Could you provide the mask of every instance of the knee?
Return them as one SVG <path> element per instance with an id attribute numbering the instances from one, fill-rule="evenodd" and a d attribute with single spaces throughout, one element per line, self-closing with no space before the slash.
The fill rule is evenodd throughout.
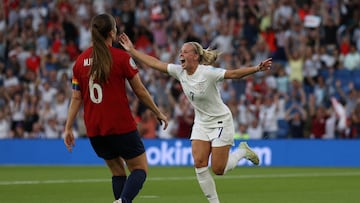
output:
<path id="1" fill-rule="evenodd" d="M 224 169 L 226 168 L 217 166 L 212 166 L 212 170 L 215 175 L 220 175 L 218 176 L 224 175 Z"/>
<path id="2" fill-rule="evenodd" d="M 206 167 L 208 166 L 208 162 L 201 160 L 194 160 L 194 164 L 195 168 L 199 168 Z"/>

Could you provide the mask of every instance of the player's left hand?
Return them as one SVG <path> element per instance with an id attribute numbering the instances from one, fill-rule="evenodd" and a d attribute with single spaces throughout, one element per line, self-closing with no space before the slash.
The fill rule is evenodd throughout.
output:
<path id="1" fill-rule="evenodd" d="M 261 62 L 258 66 L 258 71 L 266 71 L 271 69 L 272 62 L 272 58 L 269 58 Z"/>
<path id="2" fill-rule="evenodd" d="M 161 124 L 165 124 L 164 125 L 163 129 L 165 130 L 168 126 L 168 120 L 166 116 L 160 112 L 159 116 L 158 114 L 157 117 L 158 119 Z"/>
<path id="3" fill-rule="evenodd" d="M 128 36 L 124 33 L 123 33 L 119 35 L 119 42 L 123 47 L 126 51 L 131 51 L 129 50 L 133 48 L 133 45 L 131 41 Z"/>

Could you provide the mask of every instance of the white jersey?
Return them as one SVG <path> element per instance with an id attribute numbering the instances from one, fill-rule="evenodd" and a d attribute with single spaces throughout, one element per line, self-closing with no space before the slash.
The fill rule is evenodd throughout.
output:
<path id="1" fill-rule="evenodd" d="M 188 75 L 186 71 L 179 65 L 173 64 L 169 64 L 167 68 L 168 73 L 175 78 L 180 81 L 184 92 L 194 108 L 195 114 L 194 124 L 201 125 L 201 126 L 214 128 L 219 127 L 232 125 L 233 120 L 232 115 L 230 110 L 224 103 L 221 98 L 220 92 L 218 86 L 218 82 L 224 81 L 225 70 L 211 66 L 202 65 L 198 65 L 198 66 L 194 74 Z"/>

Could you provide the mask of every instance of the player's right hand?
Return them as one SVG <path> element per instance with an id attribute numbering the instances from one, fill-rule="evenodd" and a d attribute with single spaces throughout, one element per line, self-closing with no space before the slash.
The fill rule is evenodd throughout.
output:
<path id="1" fill-rule="evenodd" d="M 69 152 L 72 152 L 72 149 L 75 145 L 75 140 L 72 130 L 65 130 L 64 135 L 64 143 L 66 147 Z"/>

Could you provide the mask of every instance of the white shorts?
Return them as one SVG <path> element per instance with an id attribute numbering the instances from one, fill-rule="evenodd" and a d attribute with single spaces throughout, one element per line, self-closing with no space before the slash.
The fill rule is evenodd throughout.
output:
<path id="1" fill-rule="evenodd" d="M 212 143 L 212 147 L 220 147 L 230 145 L 234 145 L 234 136 L 235 132 L 234 127 L 233 125 L 224 126 L 222 127 L 210 128 L 206 128 L 202 126 L 194 124 L 190 140 L 199 140 L 208 141 Z"/>

